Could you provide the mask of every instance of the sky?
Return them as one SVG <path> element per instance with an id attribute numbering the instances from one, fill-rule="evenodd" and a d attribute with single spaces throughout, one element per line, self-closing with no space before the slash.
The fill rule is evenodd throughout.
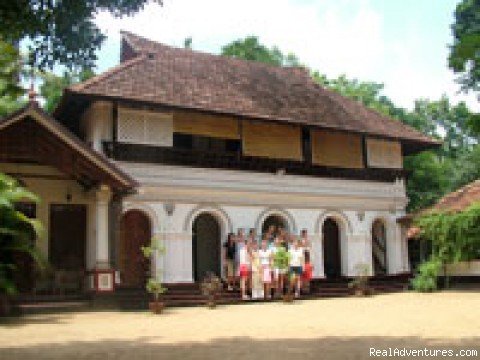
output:
<path id="1" fill-rule="evenodd" d="M 446 93 L 454 103 L 464 100 L 472 110 L 480 111 L 480 104 L 475 95 L 459 93 L 459 86 L 455 81 L 456 76 L 447 68 L 448 44 L 452 44 L 451 25 L 453 21 L 453 12 L 459 0 L 244 0 L 240 1 L 214 0 L 163 0 L 163 7 L 153 3 L 148 4 L 143 11 L 131 17 L 116 19 L 107 13 L 99 13 L 94 21 L 108 37 L 98 54 L 98 71 L 103 71 L 119 63 L 120 30 L 126 30 L 156 41 L 175 46 L 182 47 L 185 38 L 192 37 L 194 50 L 218 54 L 222 46 L 232 41 L 251 35 L 259 36 L 260 42 L 270 47 L 276 45 L 285 53 L 294 52 L 303 64 L 330 77 L 336 77 L 342 74 L 364 81 L 373 81 L 385 84 L 384 93 L 399 106 L 412 109 L 415 99 L 424 98 L 436 100 Z"/>

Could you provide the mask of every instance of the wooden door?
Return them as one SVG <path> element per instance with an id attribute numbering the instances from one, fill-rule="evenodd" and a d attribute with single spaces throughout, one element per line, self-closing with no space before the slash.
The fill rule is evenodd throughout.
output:
<path id="1" fill-rule="evenodd" d="M 221 238 L 220 227 L 215 217 L 206 213 L 198 216 L 195 220 L 193 226 L 193 269 L 195 281 L 201 281 L 209 271 L 211 272 L 220 277 L 220 246 Z"/>
<path id="2" fill-rule="evenodd" d="M 130 287 L 143 287 L 149 274 L 149 269 L 150 261 L 144 257 L 140 247 L 150 245 L 151 237 L 151 225 L 148 217 L 143 212 L 136 210 L 132 210 L 125 213 L 122 218 L 120 226 L 120 236 L 121 240 L 120 251 L 120 268 L 122 281 L 121 286 Z"/>
<path id="3" fill-rule="evenodd" d="M 327 219 L 324 223 L 323 228 L 323 244 L 324 266 L 324 271 L 327 278 L 337 278 L 341 276 L 341 264 L 340 241 L 340 233 L 338 225 L 335 220 L 331 219 Z"/>
<path id="4" fill-rule="evenodd" d="M 86 238 L 86 206 L 74 204 L 52 204 L 50 207 L 50 227 L 49 262 L 57 270 L 65 270 L 80 271 L 85 270 Z"/>

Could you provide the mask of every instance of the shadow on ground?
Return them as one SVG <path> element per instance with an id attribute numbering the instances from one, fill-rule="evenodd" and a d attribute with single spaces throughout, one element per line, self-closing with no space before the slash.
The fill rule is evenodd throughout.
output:
<path id="1" fill-rule="evenodd" d="M 425 339 L 414 337 L 397 338 L 387 337 L 330 337 L 305 340 L 293 339 L 259 340 L 245 337 L 225 339 L 217 339 L 207 342 L 185 342 L 177 344 L 168 344 L 154 343 L 161 341 L 162 337 L 142 337 L 139 333 L 139 338 L 134 341 L 108 340 L 93 342 L 78 342 L 50 343 L 20 348 L 10 347 L 0 349 L 0 359 L 11 360 L 47 359 L 51 360 L 62 359 L 113 359 L 117 360 L 136 359 L 220 359 L 224 360 L 237 359 L 260 359 L 264 360 L 299 359 L 373 359 L 369 354 L 369 348 L 382 349 L 395 348 L 422 349 L 426 347 L 430 349 L 452 349 L 456 352 L 462 349 L 476 349 L 480 356 L 480 337 L 461 339 Z M 426 359 L 432 359 L 429 355 Z M 434 358 L 443 358 L 439 356 Z"/>

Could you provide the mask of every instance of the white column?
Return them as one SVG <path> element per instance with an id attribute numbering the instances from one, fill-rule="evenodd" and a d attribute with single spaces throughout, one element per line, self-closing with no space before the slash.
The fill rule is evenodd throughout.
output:
<path id="1" fill-rule="evenodd" d="M 95 194 L 96 201 L 95 206 L 95 222 L 96 226 L 95 247 L 95 269 L 110 269 L 109 248 L 109 204 L 111 197 L 111 192 L 109 187 L 105 185 L 101 185 L 97 190 Z"/>

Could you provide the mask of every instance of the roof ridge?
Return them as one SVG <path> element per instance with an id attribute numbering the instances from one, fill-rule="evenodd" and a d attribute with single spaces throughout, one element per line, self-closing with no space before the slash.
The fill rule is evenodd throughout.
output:
<path id="1" fill-rule="evenodd" d="M 282 71 L 288 71 L 288 72 L 309 74 L 308 69 L 302 65 L 296 66 L 284 66 L 262 62 L 257 60 L 246 60 L 231 56 L 220 54 L 215 54 L 205 51 L 184 48 L 177 46 L 167 44 L 144 37 L 125 30 L 120 30 L 121 35 L 125 37 L 122 38 L 129 43 L 129 44 L 137 54 L 156 54 L 162 51 L 154 48 L 148 49 L 143 49 L 132 41 L 131 37 L 136 38 L 154 45 L 158 47 L 163 47 L 174 51 L 178 51 L 187 54 L 196 54 L 217 59 L 225 59 L 232 62 L 253 64 L 270 68 L 280 69 Z"/>
<path id="2" fill-rule="evenodd" d="M 138 63 L 147 58 L 145 55 L 142 54 L 123 62 L 113 67 L 108 70 L 89 79 L 85 81 L 67 87 L 68 90 L 76 90 L 78 91 L 86 89 L 88 87 L 108 78 L 125 69 Z"/>

